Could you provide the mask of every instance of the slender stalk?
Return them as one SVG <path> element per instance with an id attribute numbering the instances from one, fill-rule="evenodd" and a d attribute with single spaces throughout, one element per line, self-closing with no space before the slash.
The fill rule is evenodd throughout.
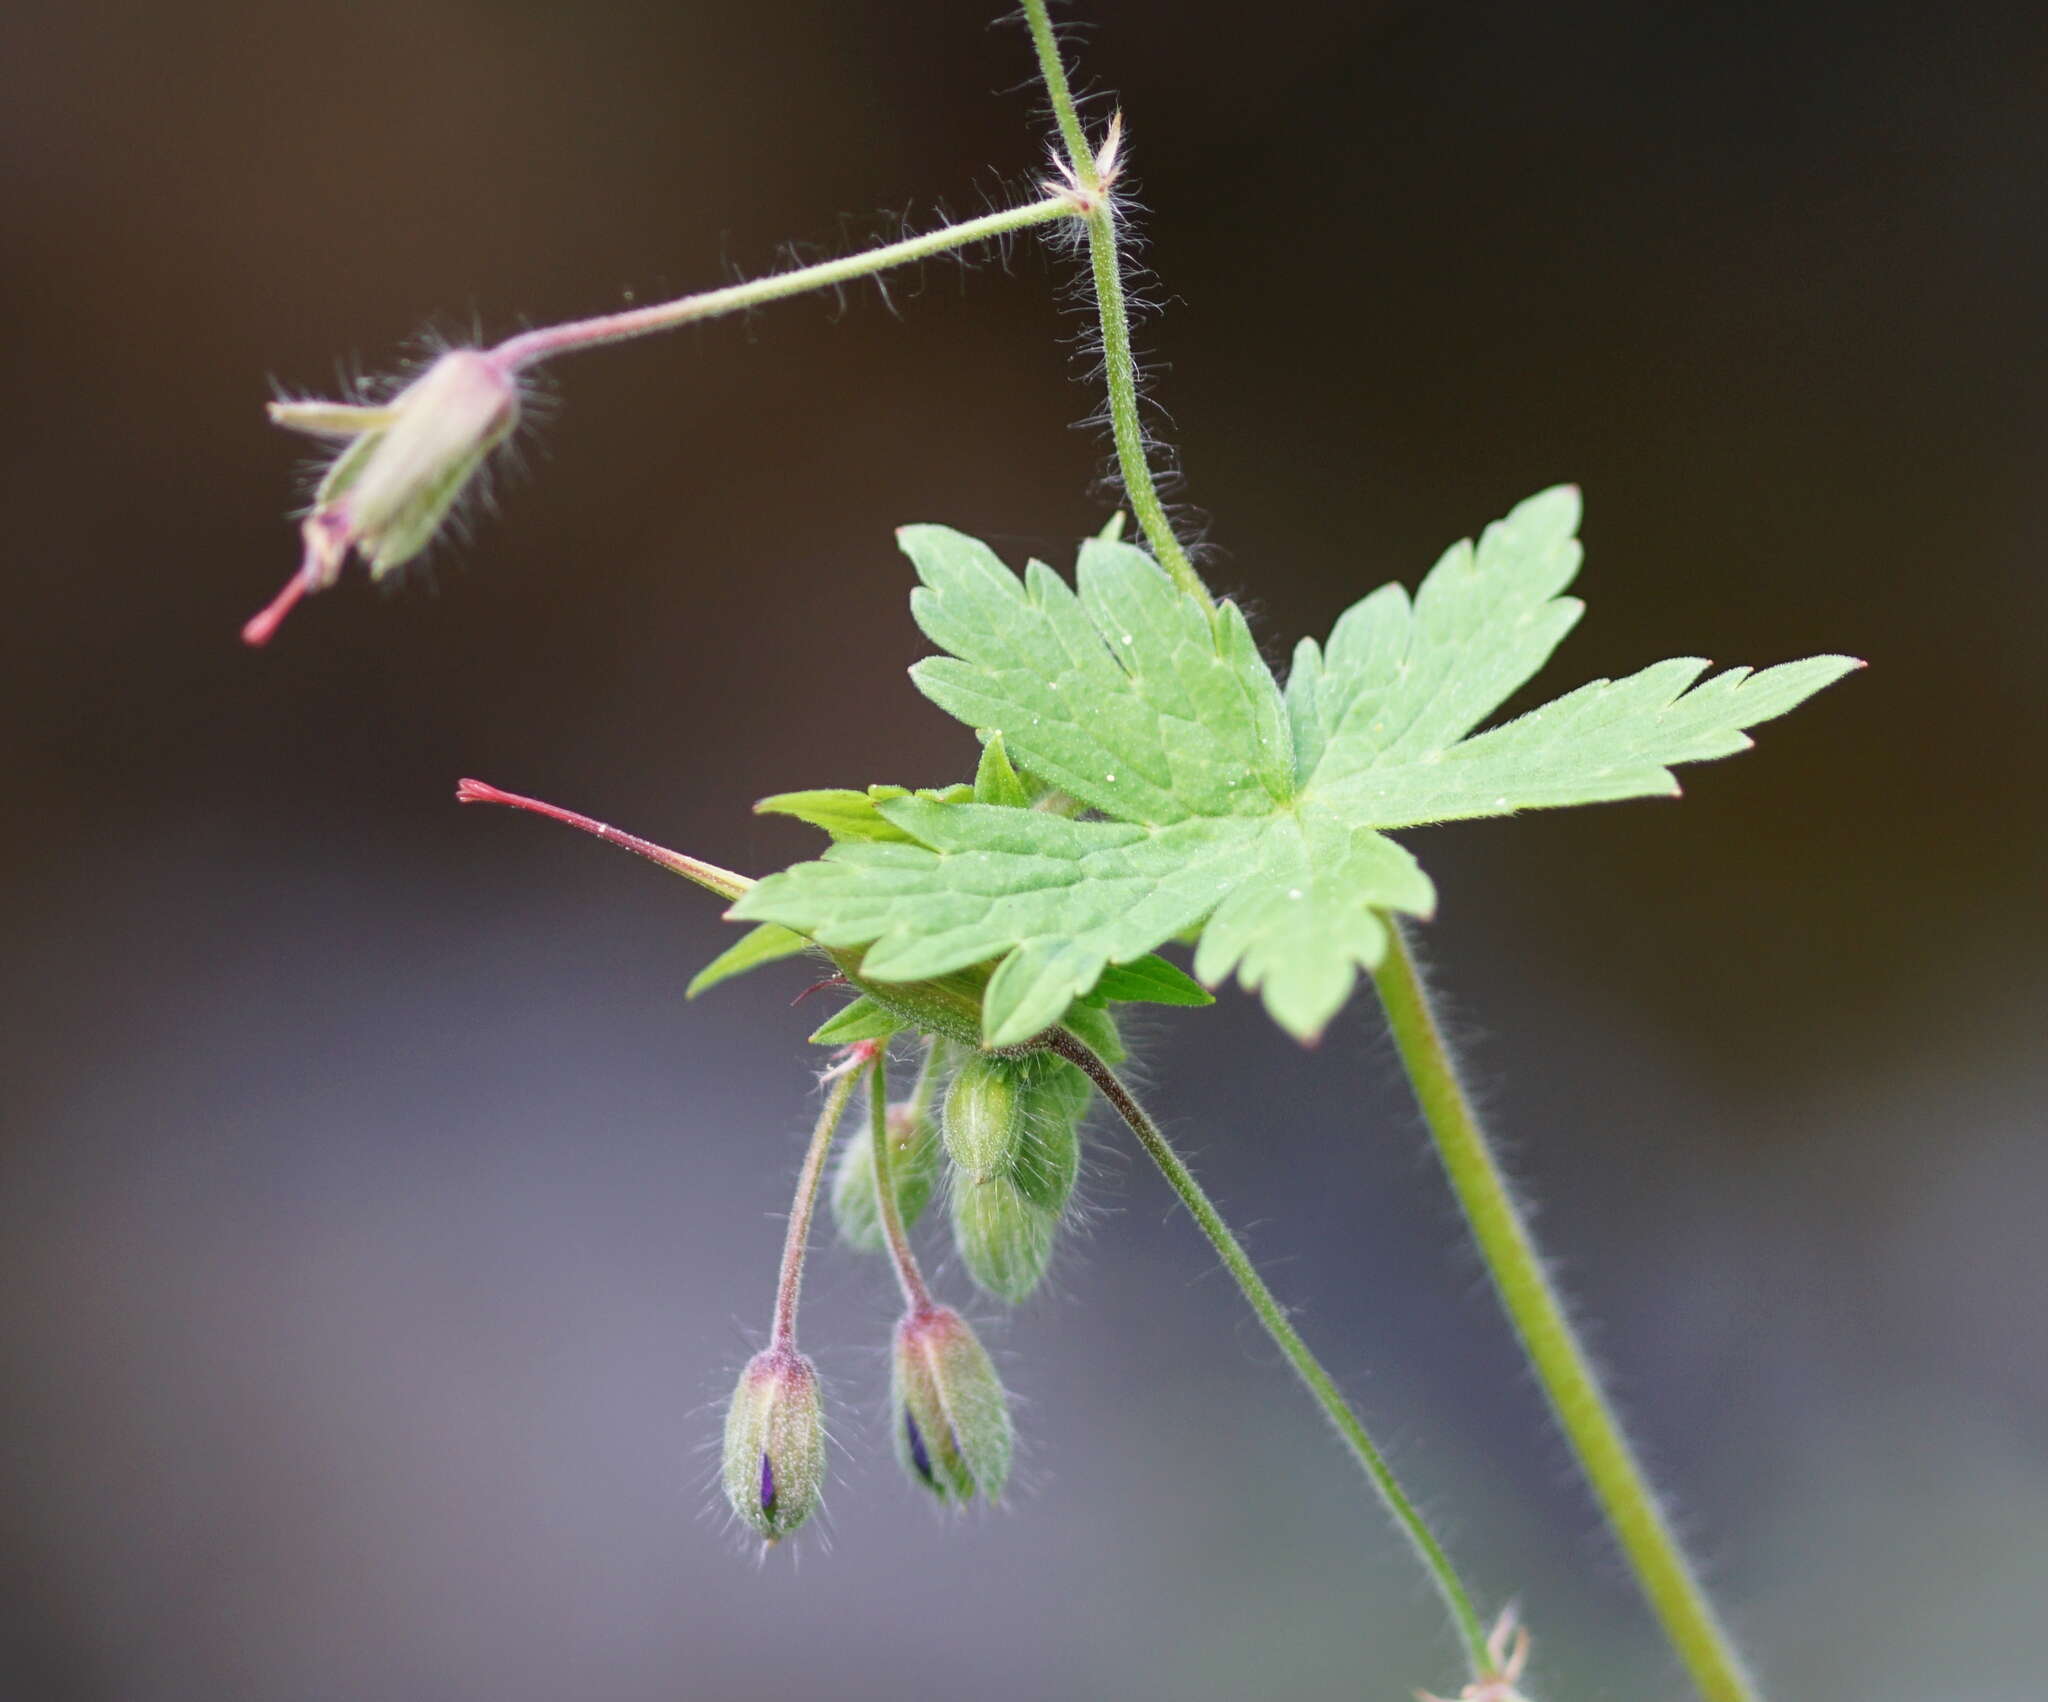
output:
<path id="1" fill-rule="evenodd" d="M 1117 1075 L 1094 1052 L 1067 1030 L 1056 1028 L 1048 1038 L 1048 1048 L 1083 1070 L 1122 1118 L 1197 1223 L 1258 1318 L 1353 1455 L 1421 1561 L 1442 1598 L 1462 1644 L 1474 1681 L 1486 1680 L 1494 1666 L 1474 1603 L 1442 1546 L 1326 1369 L 1308 1348 L 1191 1171 Z"/>
<path id="2" fill-rule="evenodd" d="M 933 1302 L 908 1239 L 891 1178 L 892 1155 L 888 1129 L 885 1051 L 877 1049 L 870 1074 L 872 1168 L 877 1190 L 877 1209 L 888 1249 L 908 1309 L 919 1316 L 932 1310 Z M 926 1076 L 932 1075 L 932 1054 L 944 1041 L 935 1041 L 927 1055 Z"/>
<path id="3" fill-rule="evenodd" d="M 533 813 L 576 827 L 608 843 L 628 850 L 728 900 L 737 900 L 756 883 L 750 878 L 669 849 L 576 812 L 529 797 L 514 794 L 474 779 L 460 779 L 455 797 L 462 803 L 494 803 Z"/>
<path id="4" fill-rule="evenodd" d="M 833 1082 L 813 1130 L 798 1180 L 790 1214 L 777 1285 L 771 1348 L 795 1350 L 796 1318 L 803 1269 L 818 1192 L 825 1165 L 839 1123 L 861 1073 L 858 1059 L 841 1067 Z"/>
<path id="5" fill-rule="evenodd" d="M 1457 1075 L 1407 943 L 1398 929 L 1375 979 L 1396 1044 L 1444 1167 L 1503 1304 L 1551 1405 L 1645 1594 L 1699 1692 L 1711 1702 L 1758 1702 L 1759 1693 L 1666 1520 L 1578 1338 Z"/>
<path id="6" fill-rule="evenodd" d="M 1109 192 L 1114 180 L 1119 126 L 1114 123 L 1100 159 L 1090 146 L 1079 117 L 1044 0 L 1025 0 L 1025 12 L 1046 91 L 1058 126 L 1074 182 L 1083 190 L 1094 292 L 1097 300 L 1112 432 L 1122 481 L 1132 510 L 1158 561 L 1183 590 L 1211 609 L 1214 601 L 1179 541 L 1157 491 L 1147 451 L 1138 398 L 1138 384 L 1118 248 L 1115 211 Z"/>
<path id="7" fill-rule="evenodd" d="M 1038 201 L 986 215 L 852 255 L 649 306 L 530 331 L 504 341 L 489 352 L 502 371 L 516 372 L 562 353 L 638 337 L 746 309 L 784 297 L 833 286 L 1030 227 L 1085 215 L 1081 199 L 1070 193 L 1053 193 Z"/>
<path id="8" fill-rule="evenodd" d="M 929 1116 L 949 1050 L 949 1043 L 942 1035 L 932 1035 L 926 1040 L 920 1069 L 907 1104 L 909 1114 L 914 1122 L 920 1122 Z"/>

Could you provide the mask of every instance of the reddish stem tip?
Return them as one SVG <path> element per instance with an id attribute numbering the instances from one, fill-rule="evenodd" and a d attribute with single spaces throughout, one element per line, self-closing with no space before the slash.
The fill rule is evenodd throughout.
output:
<path id="1" fill-rule="evenodd" d="M 571 825 L 605 840 L 637 849 L 644 843 L 588 816 L 530 797 L 509 792 L 473 778 L 459 779 L 456 796 L 458 802 L 497 804 L 535 813 Z"/>
<path id="2" fill-rule="evenodd" d="M 511 793 L 477 780 L 465 778 L 459 781 L 456 793 L 457 802 L 499 804 L 530 812 L 573 826 L 606 842 L 627 849 L 729 900 L 737 899 L 751 883 L 743 877 L 660 846 L 582 814 L 526 796 Z"/>
<path id="3" fill-rule="evenodd" d="M 260 647 L 266 644 L 308 588 L 303 570 L 294 573 L 281 590 L 265 608 L 246 622 L 241 631 L 242 640 L 247 646 Z"/>

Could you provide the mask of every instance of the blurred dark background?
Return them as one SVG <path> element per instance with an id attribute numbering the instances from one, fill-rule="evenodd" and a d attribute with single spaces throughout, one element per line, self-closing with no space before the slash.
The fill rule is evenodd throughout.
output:
<path id="1" fill-rule="evenodd" d="M 822 1251 L 805 1336 L 832 1382 L 838 1449 L 829 1534 L 757 1567 L 706 1510 L 720 1403 L 767 1318 L 777 1234 L 810 1102 L 794 965 L 685 1008 L 681 986 L 727 933 L 701 894 L 556 828 L 451 804 L 458 774 L 540 793 L 749 871 L 803 856 L 806 832 L 747 813 L 768 790 L 964 774 L 972 740 L 914 694 L 898 522 L 939 519 L 1058 561 L 1110 511 L 1066 262 L 1038 246 L 853 291 L 562 364 L 557 409 L 473 537 L 388 598 L 352 577 L 252 654 L 235 633 L 293 566 L 294 445 L 264 422 L 266 396 L 396 364 L 421 329 L 488 334 L 700 287 L 1002 199 L 1037 174 L 1043 137 L 1021 31 L 971 5 L 369 0 L 343 7 L 29 3 L 0 23 L 8 897 L 0 1196 L 0 1694 L 56 1702 L 861 1698 L 1390 1698 L 1454 1686 L 1454 1659 L 1410 1564 L 1155 1178 L 1099 1132 L 1087 1224 L 1049 1294 L 990 1326 L 1030 1442 L 1015 1508 L 948 1527 L 898 1481 L 877 1422 L 891 1299 L 880 1266 Z M 1590 618 L 1545 679 L 1556 688 L 1681 652 L 1752 663 L 1847 649 L 1873 666 L 1687 785 L 1688 797 L 1416 835 L 1446 900 L 1428 937 L 1473 1073 L 1692 1540 L 1778 1698 L 1969 1702 L 2036 1694 L 2048 1548 L 2048 1327 L 2043 1324 L 2043 534 L 2044 14 L 2032 4 L 1436 5 L 1115 0 L 1070 9 L 1084 81 L 1125 101 L 1143 202 L 1153 393 L 1208 523 L 1208 573 L 1258 606 L 1274 652 L 1554 479 L 1587 486 Z M 1620 1702 L 1682 1694 L 1465 1249 L 1367 999 L 1304 1057 L 1230 993 L 1213 1012 L 1156 1022 L 1147 1067 L 1160 1106 L 1493 1602 L 1518 1593 L 1539 1636 L 1538 1694 Z"/>

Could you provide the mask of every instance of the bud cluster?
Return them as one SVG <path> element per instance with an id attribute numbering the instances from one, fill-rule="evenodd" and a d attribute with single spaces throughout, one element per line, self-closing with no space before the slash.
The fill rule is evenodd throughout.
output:
<path id="1" fill-rule="evenodd" d="M 890 1425 L 894 1448 L 908 1476 L 948 1504 L 999 1500 L 1009 1472 L 1014 1439 L 1007 1394 L 983 1345 L 960 1313 L 933 1300 L 906 1234 L 927 1206 L 948 1150 L 969 1152 L 982 1182 L 959 1184 L 1000 1199 L 1017 1198 L 1045 1219 L 1045 1234 L 1032 1271 L 1042 1271 L 1051 1229 L 1073 1185 L 1081 1100 L 1059 1082 L 1051 1059 L 1021 1061 L 971 1054 L 947 1096 L 944 1134 L 928 1110 L 947 1047 L 933 1038 L 916 1089 L 908 1101 L 887 1105 L 885 1040 L 872 1038 L 847 1046 L 824 1078 L 832 1084 L 800 1179 L 779 1282 L 774 1340 L 743 1371 L 727 1414 L 722 1471 L 724 1493 L 736 1517 L 771 1545 L 803 1523 L 820 1504 L 825 1460 L 822 1406 L 814 1367 L 795 1349 L 796 1303 L 811 1212 L 842 1113 L 859 1079 L 868 1081 L 870 1114 L 840 1146 L 829 1191 L 840 1238 L 856 1248 L 888 1252 L 907 1303 L 893 1336 Z M 1020 1292 L 1030 1284 L 1008 1272 L 1001 1279 Z"/>

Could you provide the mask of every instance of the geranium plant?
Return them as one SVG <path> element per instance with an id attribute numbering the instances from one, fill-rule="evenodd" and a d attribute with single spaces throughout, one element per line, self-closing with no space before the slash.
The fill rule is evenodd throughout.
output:
<path id="1" fill-rule="evenodd" d="M 278 423 L 331 441 L 335 452 L 304 519 L 302 563 L 244 636 L 263 644 L 299 599 L 334 585 L 352 557 L 381 578 L 425 551 L 521 416 L 523 376 L 539 363 L 1042 227 L 1084 254 L 1095 298 L 1110 425 L 1134 539 L 1118 517 L 1079 547 L 1072 577 L 1036 561 L 1019 571 L 982 543 L 936 524 L 904 527 L 898 539 L 917 576 L 910 613 L 937 652 L 910 670 L 915 687 L 982 741 L 973 778 L 921 789 L 889 784 L 779 793 L 757 807 L 806 820 L 830 840 L 818 859 L 752 880 L 564 810 L 466 779 L 457 796 L 550 814 L 639 853 L 719 896 L 748 931 L 696 978 L 691 993 L 784 958 L 818 957 L 849 998 L 810 1038 L 833 1049 L 781 1256 L 768 1343 L 743 1369 L 726 1424 L 722 1482 L 734 1516 L 770 1544 L 797 1532 L 818 1506 L 828 1469 L 821 1382 L 797 1341 L 799 1290 L 817 1204 L 826 1197 L 842 1243 L 889 1259 L 904 1302 L 893 1343 L 890 1438 L 912 1483 L 949 1505 L 1001 1499 L 1014 1441 L 1008 1397 L 973 1327 L 933 1292 L 912 1243 L 921 1220 L 943 1209 L 963 1268 L 984 1294 L 1014 1303 L 1038 1286 L 1070 1208 L 1083 1117 L 1102 1100 L 1157 1164 L 1429 1573 L 1464 1655 L 1463 1697 L 1503 1702 L 1522 1693 L 1531 1641 L 1510 1613 L 1485 1615 L 1362 1420 L 1278 1304 L 1201 1186 L 1123 1079 L 1119 1005 L 1203 1006 L 1234 979 L 1291 1035 L 1312 1044 L 1365 978 L 1372 983 L 1455 1194 L 1528 1358 L 1644 1592 L 1703 1697 L 1739 1702 L 1758 1696 L 1630 1450 L 1457 1077 L 1415 963 L 1409 928 L 1433 913 L 1438 893 L 1401 834 L 1443 821 L 1674 793 L 1673 767 L 1747 749 L 1747 733 L 1860 665 L 1840 655 L 1717 672 L 1687 657 L 1582 686 L 1511 720 L 1493 720 L 1577 622 L 1579 494 L 1564 485 L 1537 494 L 1441 557 L 1416 586 L 1373 589 L 1276 676 L 1242 610 L 1209 594 L 1160 501 L 1140 420 L 1120 258 L 1122 120 L 1087 134 L 1042 0 L 1024 10 L 1057 134 L 1050 173 L 1009 208 L 860 253 L 661 304 L 446 352 L 386 393 L 273 404 Z M 890 1069 L 907 1062 L 914 1081 L 895 1098 Z"/>

